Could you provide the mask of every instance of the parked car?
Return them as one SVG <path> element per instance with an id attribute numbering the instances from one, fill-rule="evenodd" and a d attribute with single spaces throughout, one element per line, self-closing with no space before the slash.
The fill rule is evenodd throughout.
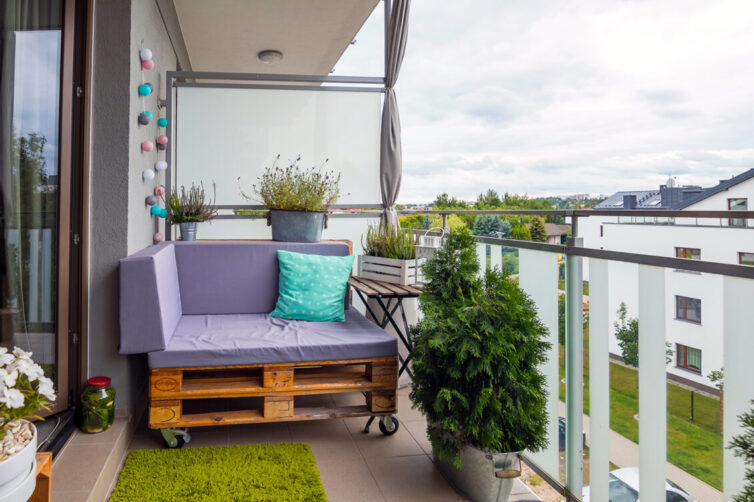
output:
<path id="1" fill-rule="evenodd" d="M 559 451 L 565 451 L 566 424 L 566 419 L 561 416 L 558 417 L 559 425 Z M 582 433 L 582 440 L 583 442 L 582 447 L 586 447 L 585 433 Z"/>
<path id="2" fill-rule="evenodd" d="M 639 467 L 628 467 L 611 471 L 609 475 L 609 502 L 639 502 Z M 666 497 L 665 502 L 698 502 L 694 498 L 676 484 L 671 481 L 666 479 Z M 590 502 L 589 488 L 587 485 L 583 490 L 582 502 Z"/>

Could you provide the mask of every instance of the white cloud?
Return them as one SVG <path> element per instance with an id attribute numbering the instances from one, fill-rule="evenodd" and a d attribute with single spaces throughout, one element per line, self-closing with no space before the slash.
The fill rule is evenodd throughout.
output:
<path id="1" fill-rule="evenodd" d="M 428 201 L 442 191 L 469 199 L 487 188 L 528 194 L 609 193 L 622 189 L 650 188 L 663 182 L 670 172 L 689 183 L 708 185 L 754 166 L 754 63 L 754 5 L 748 0 L 575 0 L 560 2 L 537 0 L 452 2 L 448 0 L 413 0 L 408 47 L 397 90 L 403 127 L 404 173 L 400 201 Z M 353 51 L 344 56 L 337 68 L 339 74 L 373 74 L 382 67 L 365 61 L 380 57 L 382 23 L 377 21 L 364 28 Z"/>

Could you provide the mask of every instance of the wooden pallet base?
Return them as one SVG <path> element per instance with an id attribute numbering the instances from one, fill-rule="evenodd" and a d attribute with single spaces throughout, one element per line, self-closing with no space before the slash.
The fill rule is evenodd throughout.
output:
<path id="1" fill-rule="evenodd" d="M 396 413 L 397 357 L 281 364 L 216 367 L 152 369 L 150 375 L 149 427 L 153 429 L 183 427 L 193 427 L 268 422 L 295 421 L 391 414 Z M 258 397 L 261 404 L 259 408 L 201 413 L 184 413 L 183 405 L 187 400 L 244 398 Z M 365 396 L 365 405 L 340 407 L 295 407 L 295 396 L 336 394 L 346 392 L 362 392 Z"/>

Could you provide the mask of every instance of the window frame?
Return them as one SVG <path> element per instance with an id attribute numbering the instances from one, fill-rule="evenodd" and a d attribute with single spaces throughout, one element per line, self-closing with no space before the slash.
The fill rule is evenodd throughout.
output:
<path id="1" fill-rule="evenodd" d="M 701 248 L 696 248 L 681 246 L 675 246 L 675 257 L 677 258 L 695 260 L 701 260 Z M 698 252 L 697 257 L 693 257 L 693 252 L 691 256 L 679 256 L 679 253 L 682 249 L 684 252 L 691 252 L 696 251 Z"/>
<path id="2" fill-rule="evenodd" d="M 701 375 L 702 373 L 701 363 L 703 355 L 702 350 L 694 347 L 692 347 L 678 343 L 676 343 L 676 368 L 682 369 L 697 374 Z M 694 350 L 699 352 L 699 357 L 700 365 L 699 370 L 693 367 L 688 365 L 688 349 Z"/>
<path id="3" fill-rule="evenodd" d="M 750 266 L 754 266 L 754 252 L 738 252 L 738 263 L 739 265 Z M 744 263 L 744 255 L 751 255 L 751 263 Z"/>
<path id="4" fill-rule="evenodd" d="M 748 198 L 744 197 L 736 197 L 732 198 L 727 198 L 727 210 L 748 210 Z M 728 226 L 736 228 L 744 228 L 748 227 L 747 219 L 741 218 L 728 218 Z M 731 204 L 737 201 L 744 201 L 744 208 L 738 208 L 732 209 Z"/>
<path id="5" fill-rule="evenodd" d="M 680 295 L 675 295 L 675 319 L 678 320 L 700 325 L 702 324 L 702 312 L 701 299 L 693 298 Z M 699 318 L 698 320 L 688 317 L 688 311 L 690 310 L 687 304 L 689 302 L 684 302 L 684 306 L 683 310 L 685 313 L 684 317 L 680 315 L 681 310 L 680 305 L 681 300 L 691 300 L 699 302 Z"/>

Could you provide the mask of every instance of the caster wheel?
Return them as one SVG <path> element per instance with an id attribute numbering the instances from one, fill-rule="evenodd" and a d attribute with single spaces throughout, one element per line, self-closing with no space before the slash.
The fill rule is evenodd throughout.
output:
<path id="1" fill-rule="evenodd" d="M 166 448 L 171 449 L 178 449 L 183 448 L 186 442 L 184 438 L 180 435 L 176 435 L 174 439 L 175 443 L 171 445 L 170 441 L 164 438 L 163 438 Z"/>
<path id="2" fill-rule="evenodd" d="M 399 428 L 399 423 L 397 419 L 393 416 L 389 416 L 379 420 L 379 428 L 383 435 L 389 436 L 395 434 Z"/>

